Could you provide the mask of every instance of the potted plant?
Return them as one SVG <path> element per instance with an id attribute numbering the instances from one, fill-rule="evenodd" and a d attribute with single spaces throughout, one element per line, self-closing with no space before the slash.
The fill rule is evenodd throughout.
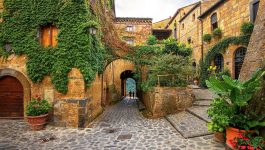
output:
<path id="1" fill-rule="evenodd" d="M 52 108 L 48 101 L 40 98 L 39 96 L 36 96 L 36 98 L 33 98 L 28 105 L 27 108 L 26 112 L 27 116 L 28 123 L 30 124 L 32 130 L 39 130 L 43 129 L 45 125 L 47 122 L 48 118 L 48 114 L 51 108 Z"/>
<path id="2" fill-rule="evenodd" d="M 220 38 L 222 35 L 222 30 L 219 28 L 217 28 L 213 30 L 213 34 L 212 32 L 214 38 Z"/>
<path id="3" fill-rule="evenodd" d="M 217 95 L 218 95 L 219 101 L 222 101 L 223 109 L 220 109 L 220 114 L 228 112 L 221 116 L 225 118 L 225 123 L 224 121 L 222 125 L 226 128 L 226 143 L 230 148 L 234 148 L 233 145 L 233 140 L 238 137 L 243 133 L 256 129 L 259 127 L 265 126 L 265 123 L 262 118 L 260 118 L 252 114 L 247 113 L 246 109 L 253 95 L 260 89 L 261 85 L 261 78 L 265 75 L 265 71 L 258 70 L 253 76 L 252 78 L 244 82 L 241 82 L 237 80 L 234 80 L 230 77 L 223 74 L 222 79 L 212 76 L 206 82 L 208 88 L 212 91 Z M 213 105 L 217 107 L 216 104 Z M 216 121 L 215 119 L 212 121 Z M 216 122 L 219 123 L 221 122 Z"/>
<path id="4" fill-rule="evenodd" d="M 235 145 L 233 145 L 236 149 L 245 150 L 260 150 L 265 149 L 265 138 L 260 136 L 259 137 L 259 132 L 248 132 L 244 134 L 240 134 L 240 136 L 234 140 L 233 144 Z"/>
<path id="5" fill-rule="evenodd" d="M 212 38 L 212 35 L 210 34 L 204 34 L 202 38 L 204 42 L 210 42 Z"/>

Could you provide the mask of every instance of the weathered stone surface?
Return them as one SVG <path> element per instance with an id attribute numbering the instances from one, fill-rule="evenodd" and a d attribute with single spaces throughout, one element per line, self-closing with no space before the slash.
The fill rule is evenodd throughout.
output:
<path id="1" fill-rule="evenodd" d="M 189 150 L 224 150 L 225 148 L 222 144 L 215 142 L 212 135 L 188 139 L 184 139 L 171 125 L 167 120 L 163 118 L 154 120 L 144 118 L 138 110 L 134 100 L 125 100 L 118 104 L 110 107 L 92 124 L 93 128 L 87 128 L 83 130 L 61 128 L 47 125 L 46 130 L 36 132 L 31 130 L 25 121 L 17 120 L 0 120 L 0 149 L 28 149 L 32 150 L 37 149 L 43 150 L 52 149 L 84 149 L 89 150 L 112 149 L 119 150 L 124 149 L 128 149 L 132 150 L 137 149 L 145 150 L 150 149 L 165 149 L 172 150 L 170 149 Z M 121 135 L 128 135 L 132 135 L 130 139 L 122 140 L 116 140 Z M 110 133 L 105 132 L 109 129 L 114 129 L 114 132 Z"/>
<path id="2" fill-rule="evenodd" d="M 265 27 L 265 5 L 265 1 L 260 0 L 259 9 L 255 24 L 254 30 L 252 35 L 250 41 L 245 58 L 243 66 L 241 70 L 240 76 L 240 80 L 246 80 L 250 78 L 253 73 L 254 72 L 264 63 L 265 59 L 265 33 L 264 35 Z"/>
<path id="3" fill-rule="evenodd" d="M 176 113 L 176 112 L 184 110 L 192 105 L 193 98 L 192 94 L 192 90 L 189 88 L 181 88 L 171 87 L 173 88 L 165 87 L 157 87 L 152 91 L 150 91 L 144 94 L 144 97 L 143 101 L 145 105 L 148 112 L 152 112 L 150 117 L 155 117 L 153 118 L 164 116 L 168 114 Z"/>

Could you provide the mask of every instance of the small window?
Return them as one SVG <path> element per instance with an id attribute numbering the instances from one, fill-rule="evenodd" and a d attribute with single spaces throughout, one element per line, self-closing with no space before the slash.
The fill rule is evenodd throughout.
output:
<path id="1" fill-rule="evenodd" d="M 134 39 L 130 38 L 126 38 L 128 39 L 125 39 L 126 43 L 129 45 L 134 46 Z"/>
<path id="2" fill-rule="evenodd" d="M 215 28 L 219 28 L 218 27 L 217 14 L 218 13 L 214 13 L 211 17 L 211 22 L 212 30 L 217 29 Z"/>
<path id="3" fill-rule="evenodd" d="M 251 17 L 251 22 L 254 23 L 255 23 L 256 18 L 257 16 L 259 5 L 259 0 L 254 0 L 252 4 L 251 5 L 251 9 L 250 7 L 251 13 L 250 11 L 251 15 L 250 13 Z"/>
<path id="4" fill-rule="evenodd" d="M 131 32 L 135 31 L 134 30 L 134 26 L 130 25 L 132 26 L 128 26 L 126 27 L 126 31 Z"/>
<path id="5" fill-rule="evenodd" d="M 192 43 L 191 37 L 188 37 L 187 41 L 189 45 L 190 44 Z"/>
<path id="6" fill-rule="evenodd" d="M 196 17 L 195 13 L 194 15 L 193 13 L 192 20 L 193 21 L 195 21 Z"/>
<path id="7" fill-rule="evenodd" d="M 185 27 L 184 24 L 185 23 L 182 23 L 182 27 L 183 31 Z"/>
<path id="8" fill-rule="evenodd" d="M 42 46 L 47 47 L 51 46 L 53 47 L 57 46 L 58 42 L 57 37 L 58 39 L 58 28 L 56 26 L 52 25 L 45 25 L 47 26 L 43 26 L 41 29 L 40 34 L 41 34 L 40 38 L 40 42 Z"/>

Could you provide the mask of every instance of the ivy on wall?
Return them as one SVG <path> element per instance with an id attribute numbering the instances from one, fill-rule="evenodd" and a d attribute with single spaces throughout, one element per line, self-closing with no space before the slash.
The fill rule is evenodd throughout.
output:
<path id="1" fill-rule="evenodd" d="M 221 53 L 222 55 L 230 45 L 239 45 L 246 46 L 246 48 L 248 44 L 250 39 L 250 35 L 240 35 L 242 36 L 229 37 L 222 40 L 216 44 L 211 48 L 209 50 L 205 57 L 204 61 L 200 63 L 201 74 L 200 77 L 200 86 L 206 87 L 205 81 L 209 78 L 208 69 L 211 64 L 211 63 L 215 56 Z"/>
<path id="2" fill-rule="evenodd" d="M 68 74 L 71 68 L 79 68 L 84 77 L 84 80 L 87 86 L 93 81 L 96 73 L 102 71 L 104 67 L 104 63 L 105 49 L 98 35 L 93 35 L 89 34 L 89 28 L 99 26 L 98 20 L 96 16 L 92 14 L 88 3 L 84 0 L 13 0 L 5 0 L 4 3 L 3 21 L 0 25 L 1 32 L 0 35 L 0 43 L 1 51 L 0 55 L 7 56 L 12 53 L 19 55 L 25 54 L 27 57 L 27 72 L 30 79 L 35 83 L 41 82 L 45 76 L 50 75 L 52 78 L 52 82 L 57 90 L 62 93 L 67 93 Z M 39 44 L 38 34 L 41 27 L 49 24 L 53 24 L 59 29 L 58 40 L 58 45 L 55 47 L 44 47 Z M 4 51 L 7 44 L 12 46 L 12 51 L 8 52 Z"/>

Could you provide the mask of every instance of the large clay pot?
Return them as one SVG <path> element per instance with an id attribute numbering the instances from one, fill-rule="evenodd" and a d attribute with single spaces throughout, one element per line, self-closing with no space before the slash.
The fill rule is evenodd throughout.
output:
<path id="1" fill-rule="evenodd" d="M 244 130 L 240 130 L 236 128 L 235 128 L 230 127 L 226 129 L 226 144 L 229 148 L 234 149 L 234 145 L 235 145 L 233 142 L 233 141 L 235 138 L 239 138 L 241 134 L 245 133 L 246 131 Z"/>
<path id="2" fill-rule="evenodd" d="M 225 142 L 225 137 L 223 132 L 216 132 L 214 133 L 215 141 L 223 143 Z"/>
<path id="3" fill-rule="evenodd" d="M 48 114 L 43 114 L 45 115 L 35 116 L 27 116 L 28 123 L 30 124 L 31 128 L 31 129 L 37 131 L 35 130 L 40 130 L 44 129 L 45 125 L 47 122 L 48 118 Z"/>

